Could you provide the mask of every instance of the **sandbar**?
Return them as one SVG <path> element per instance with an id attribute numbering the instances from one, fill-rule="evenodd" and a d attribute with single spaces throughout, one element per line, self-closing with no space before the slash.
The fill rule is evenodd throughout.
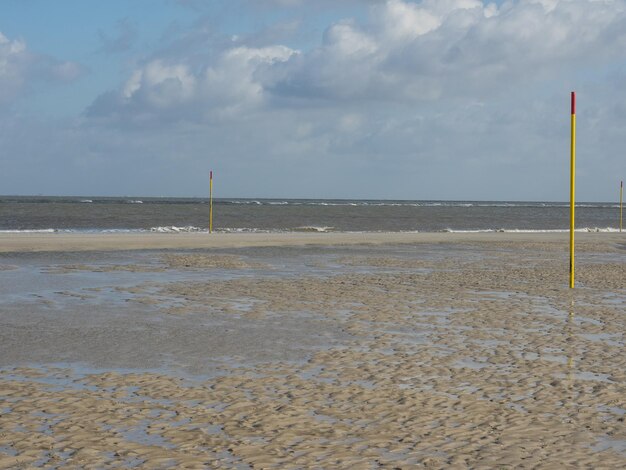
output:
<path id="1" fill-rule="evenodd" d="M 78 251 L 156 249 L 229 248 L 242 247 L 328 245 L 384 244 L 488 242 L 525 242 L 562 243 L 568 241 L 568 234 L 561 232 L 437 232 L 372 232 L 290 233 L 179 233 L 175 234 L 143 233 L 0 233 L 0 252 L 35 251 Z M 576 234 L 579 241 L 595 243 L 626 243 L 624 236 L 620 233 L 583 232 Z"/>

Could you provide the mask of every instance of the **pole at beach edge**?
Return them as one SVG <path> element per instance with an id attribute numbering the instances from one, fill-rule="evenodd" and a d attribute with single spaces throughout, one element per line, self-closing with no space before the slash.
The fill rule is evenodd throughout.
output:
<path id="1" fill-rule="evenodd" d="M 570 259 L 569 282 L 569 287 L 574 289 L 575 273 L 575 242 L 574 238 L 575 226 L 575 165 L 576 143 L 576 114 L 575 110 L 576 106 L 576 97 L 575 92 L 571 92 L 571 145 L 570 178 Z"/>
<path id="2" fill-rule="evenodd" d="M 622 232 L 622 199 L 624 195 L 624 182 L 620 180 L 619 185 L 619 230 L 621 234 Z"/>
<path id="3" fill-rule="evenodd" d="M 210 203 L 209 224 L 209 233 L 213 233 L 213 171 L 210 171 Z"/>

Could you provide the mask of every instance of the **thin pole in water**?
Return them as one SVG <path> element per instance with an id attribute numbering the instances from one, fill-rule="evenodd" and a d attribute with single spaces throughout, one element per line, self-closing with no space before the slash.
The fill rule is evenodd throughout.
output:
<path id="1" fill-rule="evenodd" d="M 213 233 L 213 171 L 210 171 L 210 204 L 209 225 L 209 233 Z"/>
<path id="2" fill-rule="evenodd" d="M 575 226 L 575 171 L 576 137 L 576 114 L 575 110 L 576 106 L 576 97 L 575 92 L 571 92 L 571 137 L 570 182 L 570 254 L 569 287 L 574 289 L 575 273 L 575 242 L 574 238 Z"/>

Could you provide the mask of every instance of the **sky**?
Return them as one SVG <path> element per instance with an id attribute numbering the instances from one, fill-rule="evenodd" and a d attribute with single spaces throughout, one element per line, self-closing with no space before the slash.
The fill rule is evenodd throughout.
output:
<path id="1" fill-rule="evenodd" d="M 60 195 L 206 197 L 209 173 L 213 169 L 215 197 L 565 201 L 569 199 L 570 91 L 577 93 L 577 199 L 581 201 L 616 201 L 621 179 L 626 179 L 626 0 L 233 0 L 1 0 L 0 5 L 0 195 Z"/>

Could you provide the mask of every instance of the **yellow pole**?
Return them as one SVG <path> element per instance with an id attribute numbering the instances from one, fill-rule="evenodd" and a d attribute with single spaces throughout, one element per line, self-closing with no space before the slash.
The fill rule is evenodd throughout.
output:
<path id="1" fill-rule="evenodd" d="M 622 218 L 623 212 L 623 207 L 622 203 L 623 197 L 623 181 L 621 181 L 620 184 L 620 234 L 622 231 L 622 226 L 623 216 Z"/>
<path id="2" fill-rule="evenodd" d="M 574 289 L 575 273 L 575 241 L 574 237 L 575 229 L 575 163 L 576 131 L 576 120 L 575 105 L 576 99 L 575 92 L 571 92 L 571 149 L 570 182 L 570 266 L 569 287 Z"/>
<path id="3" fill-rule="evenodd" d="M 213 173 L 214 172 L 210 171 L 210 200 L 209 229 L 209 233 L 213 233 Z"/>

